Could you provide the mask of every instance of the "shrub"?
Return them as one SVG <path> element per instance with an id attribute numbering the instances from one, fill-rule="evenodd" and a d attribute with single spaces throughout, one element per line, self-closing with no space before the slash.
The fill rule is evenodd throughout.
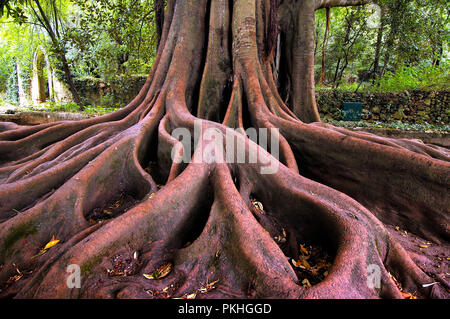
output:
<path id="1" fill-rule="evenodd" d="M 418 66 L 412 67 L 404 66 L 400 68 L 395 72 L 388 72 L 378 81 L 377 85 L 373 87 L 373 90 L 383 92 L 397 92 L 405 90 L 449 90 L 450 86 L 450 79 L 449 68 L 450 66 L 448 62 L 444 62 L 441 66 L 434 66 L 430 65 L 426 66 Z"/>

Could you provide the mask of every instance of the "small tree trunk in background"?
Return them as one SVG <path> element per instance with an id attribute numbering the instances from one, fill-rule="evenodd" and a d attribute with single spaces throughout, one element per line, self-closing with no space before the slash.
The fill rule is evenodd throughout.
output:
<path id="1" fill-rule="evenodd" d="M 322 48 L 322 56 L 321 75 L 321 84 L 323 88 L 325 85 L 325 71 L 326 49 L 330 24 L 330 9 L 328 6 L 326 9 L 326 26 L 323 43 Z"/>
<path id="2" fill-rule="evenodd" d="M 77 91 L 74 84 L 72 75 L 70 69 L 70 68 L 64 53 L 62 51 L 60 54 L 61 62 L 62 62 L 65 75 L 69 89 L 72 94 L 75 103 L 80 104 L 81 100 Z M 85 109 L 81 105 L 81 110 Z"/>
<path id="3" fill-rule="evenodd" d="M 374 83 L 377 77 L 379 70 L 379 63 L 381 51 L 382 42 L 384 30 L 384 27 L 385 23 L 383 18 L 384 12 L 382 9 L 381 14 L 381 20 L 380 25 L 378 29 L 377 39 L 375 53 L 373 66 L 372 77 L 372 83 Z"/>
<path id="4" fill-rule="evenodd" d="M 440 29 L 438 32 L 438 37 L 440 37 L 436 40 L 438 40 L 437 47 L 437 51 L 433 48 L 434 57 L 433 62 L 433 66 L 440 66 L 441 61 L 443 54 L 443 43 L 441 39 L 441 36 L 442 32 Z"/>

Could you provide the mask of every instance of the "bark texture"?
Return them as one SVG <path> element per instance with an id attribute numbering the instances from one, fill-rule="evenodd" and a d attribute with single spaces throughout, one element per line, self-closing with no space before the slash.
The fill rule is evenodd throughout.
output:
<path id="1" fill-rule="evenodd" d="M 28 127 L 0 122 L 0 296 L 22 298 L 147 298 L 182 297 L 199 291 L 198 298 L 403 298 L 407 296 L 448 298 L 449 206 L 449 151 L 417 140 L 397 140 L 348 131 L 319 122 L 313 95 L 311 42 L 314 10 L 325 5 L 345 5 L 344 1 L 168 0 L 164 15 L 164 25 L 155 65 L 140 93 L 128 106 L 114 113 L 86 120 L 60 122 Z M 187 128 L 193 132 L 196 119 L 205 128 L 215 128 L 220 135 L 227 132 L 246 145 L 247 152 L 259 152 L 258 163 L 210 163 L 200 160 L 205 149 L 221 152 L 209 137 L 201 135 L 190 156 L 198 160 L 185 165 L 171 161 L 171 151 L 182 157 L 183 150 L 171 134 L 175 128 Z M 290 72 L 292 95 L 287 105 L 280 96 L 273 73 L 274 9 L 280 22 L 284 69 Z M 231 128 L 280 128 L 280 162 L 246 136 Z M 330 261 L 326 274 L 291 263 L 312 254 L 314 248 Z M 68 289 L 66 267 L 73 264 L 81 266 L 82 288 Z M 162 278 L 152 281 L 143 276 L 171 263 L 171 272 Z M 380 270 L 381 286 L 377 288 L 367 284 L 373 264 Z M 276 174 L 261 174 L 261 168 L 268 164 L 280 164 Z M 42 249 L 53 237 L 61 241 L 42 255 Z M 285 21 L 296 25 L 291 33 L 282 30 Z M 231 151 L 223 145 L 223 157 Z"/>

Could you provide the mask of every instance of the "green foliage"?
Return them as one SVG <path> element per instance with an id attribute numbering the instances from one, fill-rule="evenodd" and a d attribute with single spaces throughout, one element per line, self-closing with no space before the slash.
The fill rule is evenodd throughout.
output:
<path id="1" fill-rule="evenodd" d="M 57 103 L 50 101 L 48 102 L 42 103 L 37 106 L 26 106 L 20 109 L 23 111 L 28 111 L 51 112 L 60 112 L 79 113 L 83 113 L 89 115 L 101 115 L 116 111 L 118 109 L 113 107 L 99 106 L 90 106 L 92 105 L 82 106 L 78 105 L 75 103 Z"/>
<path id="2" fill-rule="evenodd" d="M 79 0 L 74 0 L 75 7 L 74 16 L 77 23 L 71 27 L 67 33 L 67 40 L 71 48 L 68 53 L 75 64 L 78 75 L 83 76 L 92 76 L 100 78 L 109 83 L 119 76 L 128 76 L 132 74 L 147 74 L 153 64 L 156 53 L 156 38 L 154 22 L 153 0 L 119 0 L 110 1 L 104 0 L 91 1 Z"/>
<path id="3" fill-rule="evenodd" d="M 14 19 L 16 21 L 21 24 L 28 19 L 24 11 L 23 6 L 26 2 L 26 0 L 0 0 L 0 17 L 4 15 L 5 13 L 8 18 L 10 17 Z"/>
<path id="4" fill-rule="evenodd" d="M 449 24 L 448 5 L 446 1 L 442 0 L 427 1 L 423 0 L 379 0 L 375 2 L 381 7 L 381 15 L 378 24 L 367 24 L 368 19 L 371 13 L 368 6 L 341 8 L 332 8 L 325 66 L 325 84 L 329 87 L 352 90 L 369 90 L 438 89 L 448 89 L 448 70 L 449 49 L 448 45 L 449 35 Z M 326 21 L 325 10 L 319 10 L 316 16 L 316 80 L 320 77 L 323 39 Z"/>
<path id="5" fill-rule="evenodd" d="M 450 75 L 449 70 L 450 64 L 447 62 L 439 66 L 427 65 L 429 66 L 405 67 L 407 66 L 400 67 L 396 72 L 388 72 L 379 80 L 378 85 L 372 88 L 374 91 L 387 92 L 396 92 L 406 90 L 413 90 L 417 89 L 430 90 L 450 90 Z"/>
<path id="6" fill-rule="evenodd" d="M 38 43 L 41 38 L 39 35 L 33 33 L 31 29 L 24 25 L 18 25 L 4 18 L 0 18 L 0 22 L 1 26 L 0 33 L 0 92 L 9 91 L 6 98 L 12 102 L 17 102 L 17 64 L 19 64 L 20 74 L 22 78 L 24 89 L 28 89 L 31 84 L 32 64 L 33 52 Z"/>
<path id="7" fill-rule="evenodd" d="M 17 78 L 17 73 L 16 68 L 13 68 L 11 74 L 9 75 L 6 87 L 6 99 L 12 103 L 18 103 L 19 99 L 18 85 Z"/>
<path id="8" fill-rule="evenodd" d="M 57 78 L 62 82 L 68 84 L 64 70 L 61 52 L 66 59 L 72 75 L 83 79 L 87 77 L 97 78 L 118 89 L 125 87 L 132 81 L 135 74 L 148 74 L 153 64 L 156 53 L 156 35 L 154 20 L 153 0 L 115 0 L 111 1 L 101 0 L 38 0 L 50 22 L 50 28 L 57 37 L 52 37 L 46 26 L 38 18 L 40 14 L 35 1 L 21 0 L 2 1 L 0 5 L 4 10 L 4 17 L 0 19 L 2 26 L 0 30 L 0 92 L 5 92 L 12 73 L 16 67 L 15 62 L 19 63 L 24 90 L 29 91 L 31 84 L 33 56 L 38 46 L 43 48 Z M 112 103 L 117 104 L 111 94 L 105 94 L 100 104 Z M 73 79 L 76 85 L 77 80 Z"/>

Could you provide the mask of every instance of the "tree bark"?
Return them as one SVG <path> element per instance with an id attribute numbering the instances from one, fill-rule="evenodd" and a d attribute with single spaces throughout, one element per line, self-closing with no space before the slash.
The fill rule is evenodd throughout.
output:
<path id="1" fill-rule="evenodd" d="M 280 18 L 284 31 L 288 38 L 292 40 L 289 56 L 291 92 L 290 93 L 290 103 L 293 111 L 298 118 L 307 123 L 316 122 L 320 122 L 320 117 L 317 108 L 315 97 L 315 82 L 314 77 L 315 73 L 314 66 L 314 36 L 315 15 L 316 5 L 314 1 L 306 1 L 292 2 L 286 1 L 281 6 L 281 14 Z"/>
<path id="2" fill-rule="evenodd" d="M 309 124 L 297 118 L 278 94 L 272 69 L 273 55 L 267 53 L 268 24 L 272 1 L 240 0 L 168 0 L 161 40 L 154 67 L 140 93 L 123 109 L 100 117 L 26 127 L 0 122 L 0 296 L 22 298 L 185 298 L 195 296 L 205 298 L 391 298 L 421 297 L 448 298 L 448 266 L 445 262 L 449 238 L 449 150 L 413 140 L 398 140 L 347 130 L 318 122 Z M 236 131 L 236 128 L 280 129 L 270 137 L 279 142 L 280 157 L 249 139 L 250 132 Z M 78 264 L 81 274 L 81 288 L 68 287 L 68 267 Z M 256 162 L 224 161 L 238 152 L 232 141 L 244 146 L 245 158 L 258 154 Z M 176 129 L 190 132 L 194 141 L 192 149 L 185 148 L 176 138 Z M 379 285 L 368 284 L 373 270 L 377 270 Z M 312 9 L 308 4 L 306 13 L 294 16 L 311 19 Z M 267 174 L 262 172 L 268 165 L 279 169 Z M 225 89 L 227 74 L 232 81 L 230 90 Z M 287 45 L 285 36 L 285 48 L 301 49 L 297 44 Z M 60 240 L 54 247 L 44 249 L 54 239 Z M 303 39 L 312 39 L 309 28 L 306 36 L 294 35 Z M 442 256 L 440 268 L 436 267 L 436 256 Z M 304 73 L 312 68 L 299 60 L 302 64 Z M 185 156 L 192 160 L 187 163 L 177 161 Z M 212 139 L 207 129 L 212 129 L 217 135 Z M 218 136 L 232 137 L 221 141 Z M 208 160 L 213 154 L 218 161 Z"/>
<path id="3" fill-rule="evenodd" d="M 164 19 L 164 14 L 165 0 L 156 0 L 154 1 L 155 21 L 156 26 L 157 42 L 157 43 L 158 48 L 161 40 L 161 38 L 163 29 Z"/>

